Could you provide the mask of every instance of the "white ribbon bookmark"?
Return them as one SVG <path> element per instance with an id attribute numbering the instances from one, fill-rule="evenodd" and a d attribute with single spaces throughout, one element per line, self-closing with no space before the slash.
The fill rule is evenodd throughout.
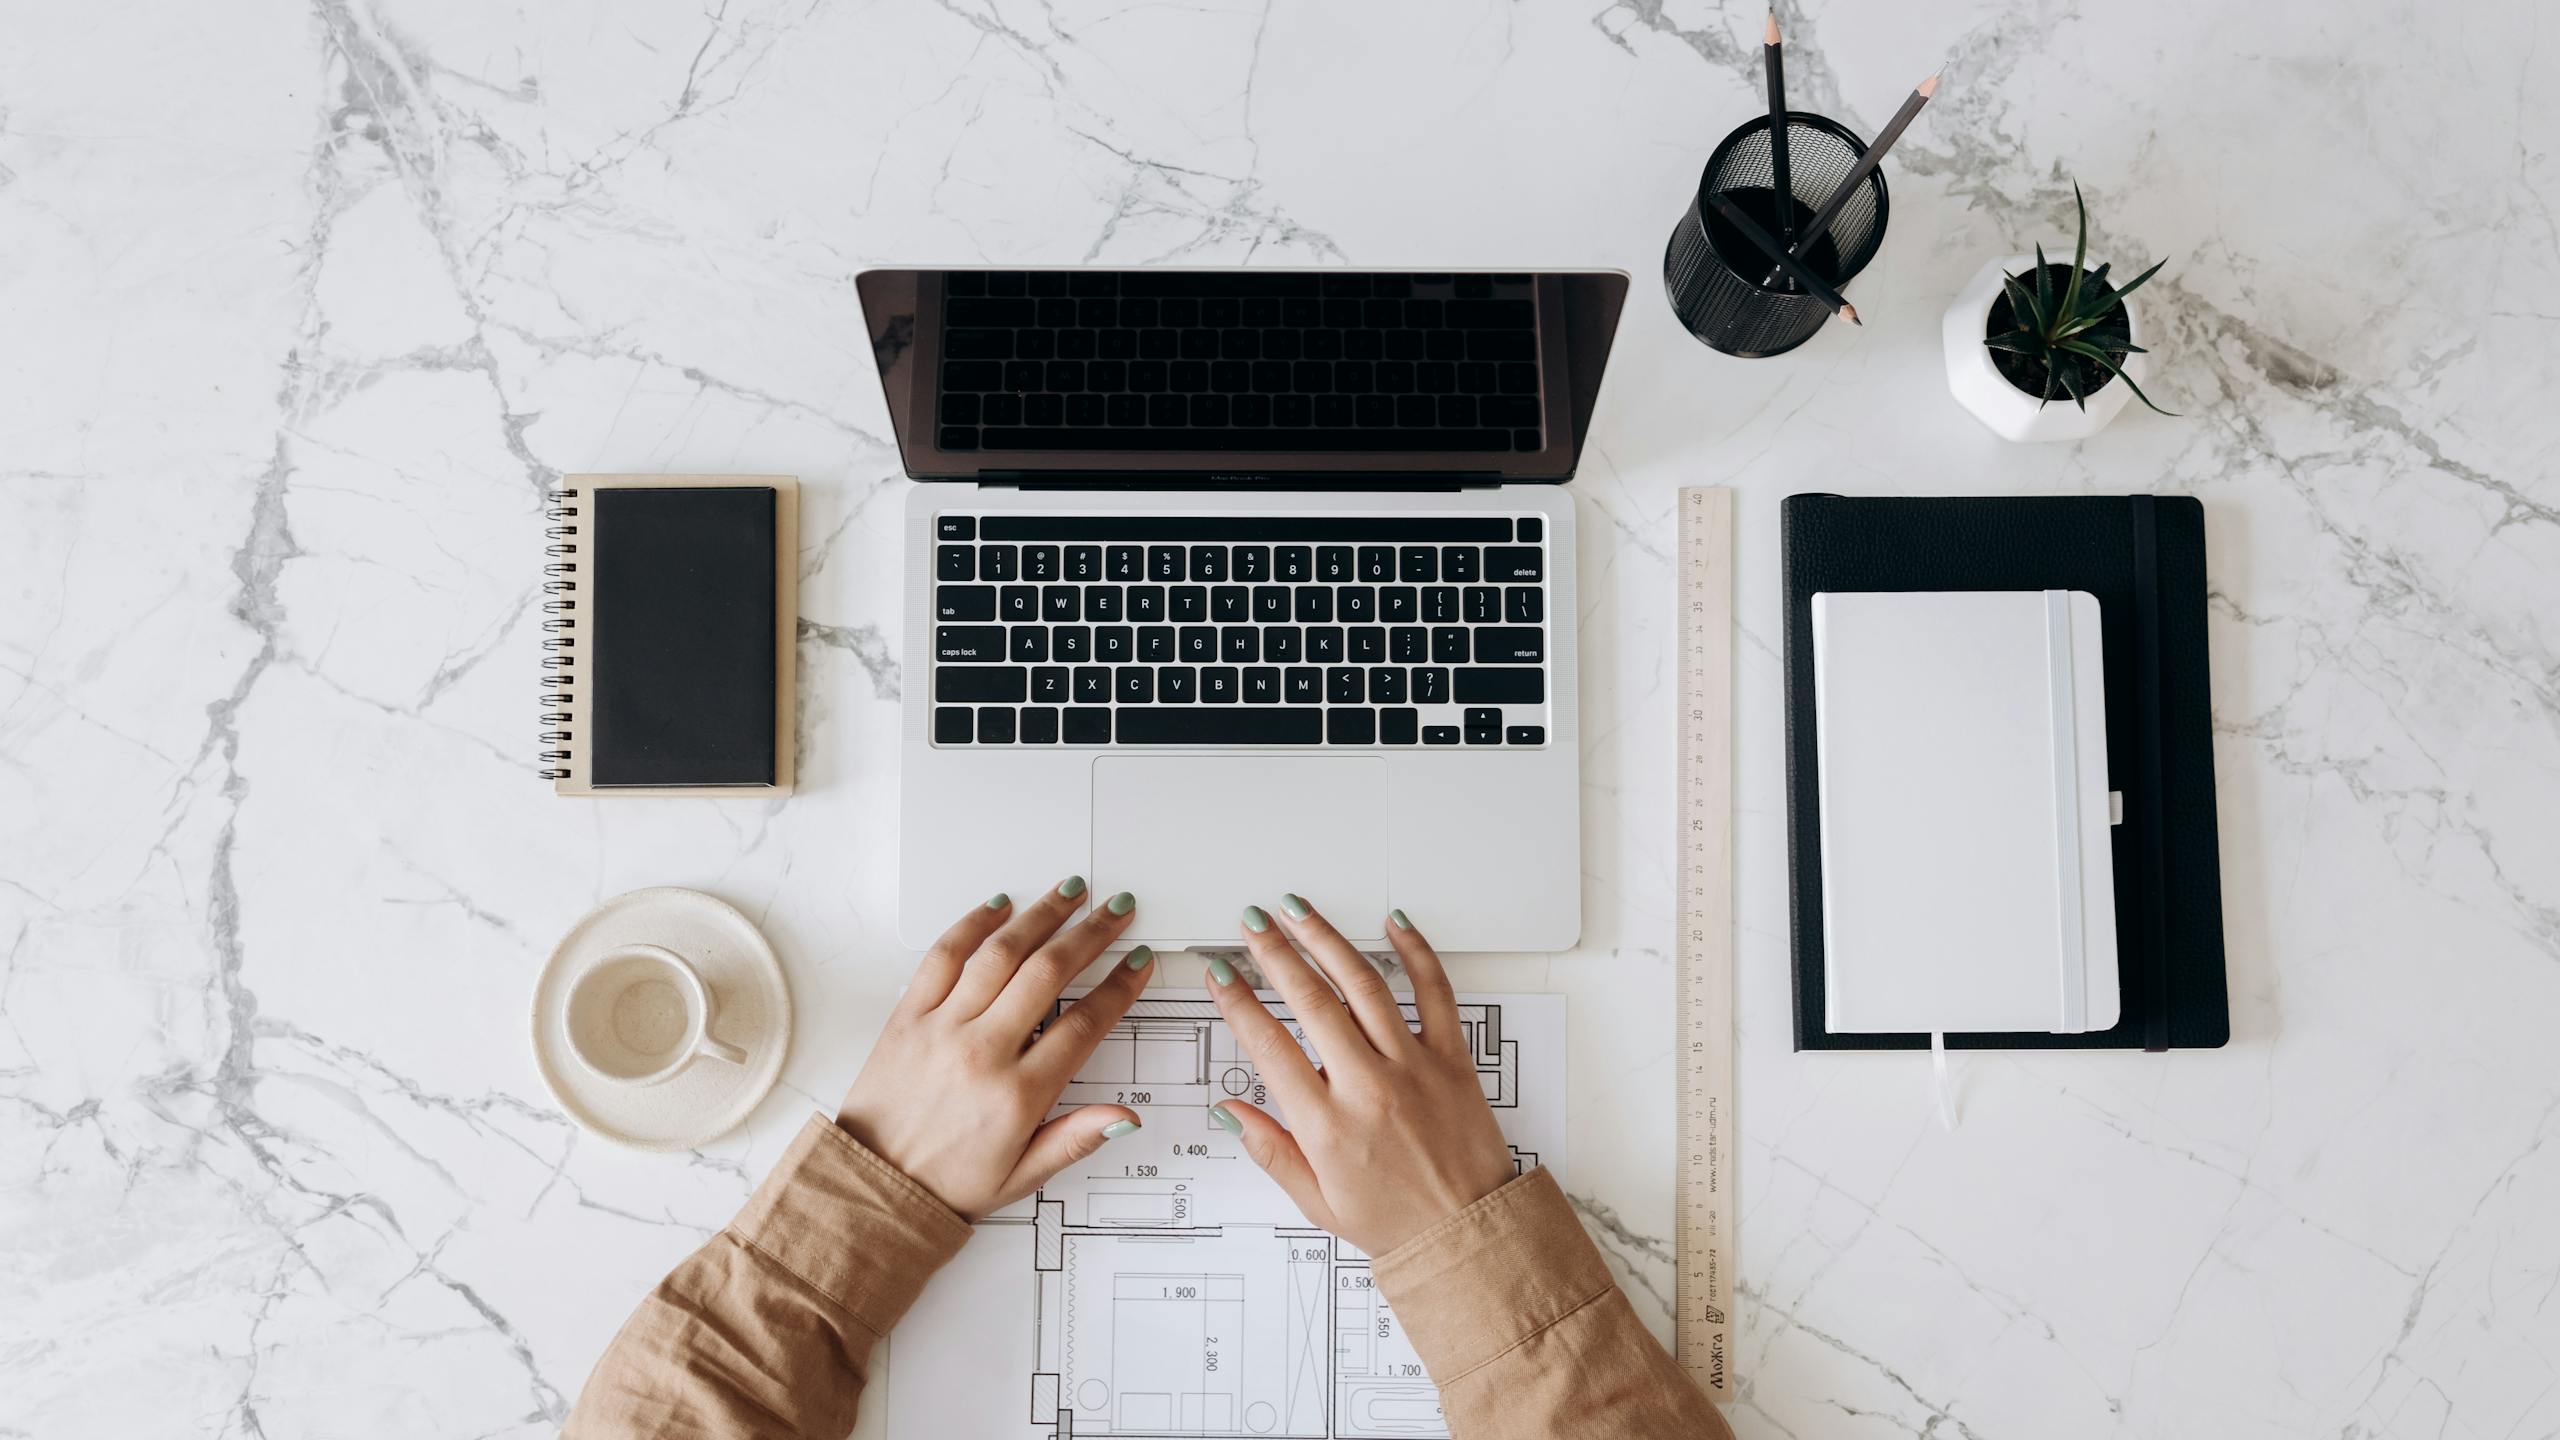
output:
<path id="1" fill-rule="evenodd" d="M 1946 1048 L 1943 1032 L 1932 1032 L 1930 1039 L 1933 1065 L 1936 1108 L 1938 1121 L 1943 1129 L 1951 1132 L 1956 1127 L 1957 1121 Z"/>

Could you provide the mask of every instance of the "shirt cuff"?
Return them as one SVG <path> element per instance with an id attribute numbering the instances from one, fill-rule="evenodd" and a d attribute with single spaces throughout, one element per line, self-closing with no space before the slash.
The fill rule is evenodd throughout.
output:
<path id="1" fill-rule="evenodd" d="M 910 1177 L 859 1143 L 825 1115 L 814 1115 L 729 1228 L 731 1232 L 843 1308 L 859 1325 L 884 1335 L 911 1306 L 932 1274 L 955 1255 L 971 1236 L 973 1227 Z"/>
<path id="2" fill-rule="evenodd" d="M 1551 1172 L 1541 1168 L 1526 1173 L 1372 1261 L 1375 1281 L 1434 1380 L 1444 1388 L 1544 1330 L 1616 1285 Z"/>

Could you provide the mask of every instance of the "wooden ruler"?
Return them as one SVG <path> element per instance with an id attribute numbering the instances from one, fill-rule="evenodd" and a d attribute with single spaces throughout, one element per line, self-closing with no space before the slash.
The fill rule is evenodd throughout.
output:
<path id="1" fill-rule="evenodd" d="M 1728 1403 L 1735 1392 L 1732 1358 L 1736 1210 L 1735 1045 L 1732 770 L 1732 680 L 1734 491 L 1720 487 L 1693 487 L 1679 491 L 1677 584 L 1679 667 L 1677 858 L 1679 891 L 1676 954 L 1678 1033 L 1677 1357 L 1715 1400 Z"/>

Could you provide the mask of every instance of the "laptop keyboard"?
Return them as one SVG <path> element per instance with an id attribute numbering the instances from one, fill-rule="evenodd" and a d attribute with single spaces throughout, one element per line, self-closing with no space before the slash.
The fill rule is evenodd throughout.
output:
<path id="1" fill-rule="evenodd" d="M 1006 514 L 936 516 L 931 738 L 939 746 L 1380 747 L 1544 746 L 1549 702 L 1548 544 L 1539 516 L 1160 516 Z"/>
<path id="2" fill-rule="evenodd" d="M 1097 450 L 1526 452 L 1543 447 L 1535 281 L 1527 275 L 957 271 L 945 273 L 938 442 L 945 451 Z"/>

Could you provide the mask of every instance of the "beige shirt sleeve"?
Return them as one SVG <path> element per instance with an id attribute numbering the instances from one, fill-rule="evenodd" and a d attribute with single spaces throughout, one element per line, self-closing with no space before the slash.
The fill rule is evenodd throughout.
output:
<path id="1" fill-rule="evenodd" d="M 1451 1434 L 1461 1440 L 1539 1440 L 1568 1435 L 1577 1440 L 1730 1440 L 1731 1431 L 1706 1395 L 1645 1328 L 1551 1175 L 1541 1168 L 1517 1179 L 1374 1261 L 1375 1280 L 1438 1387 Z"/>
<path id="2" fill-rule="evenodd" d="M 969 1224 L 823 1116 L 813 1117 L 735 1221 L 677 1267 L 643 1302 L 596 1365 L 563 1432 L 568 1440 L 647 1436 L 690 1440 L 777 1436 L 840 1440 L 851 1430 L 874 1344 L 907 1311 L 930 1276 L 970 1238 Z M 1375 1277 L 1439 1388 L 1451 1431 L 1460 1440 L 1635 1440 L 1729 1440 L 1730 1433 L 1710 1402 L 1643 1327 L 1550 1175 L 1534 1170 L 1375 1261 Z"/>
<path id="3" fill-rule="evenodd" d="M 562 1433 L 570 1440 L 602 1440 L 606 1437 L 799 1437 L 840 1440 L 851 1430 L 874 1344 L 910 1307 L 926 1282 L 971 1236 L 967 1222 L 825 1117 L 814 1115 L 733 1223 L 683 1262 L 650 1293 L 597 1363 Z"/>

